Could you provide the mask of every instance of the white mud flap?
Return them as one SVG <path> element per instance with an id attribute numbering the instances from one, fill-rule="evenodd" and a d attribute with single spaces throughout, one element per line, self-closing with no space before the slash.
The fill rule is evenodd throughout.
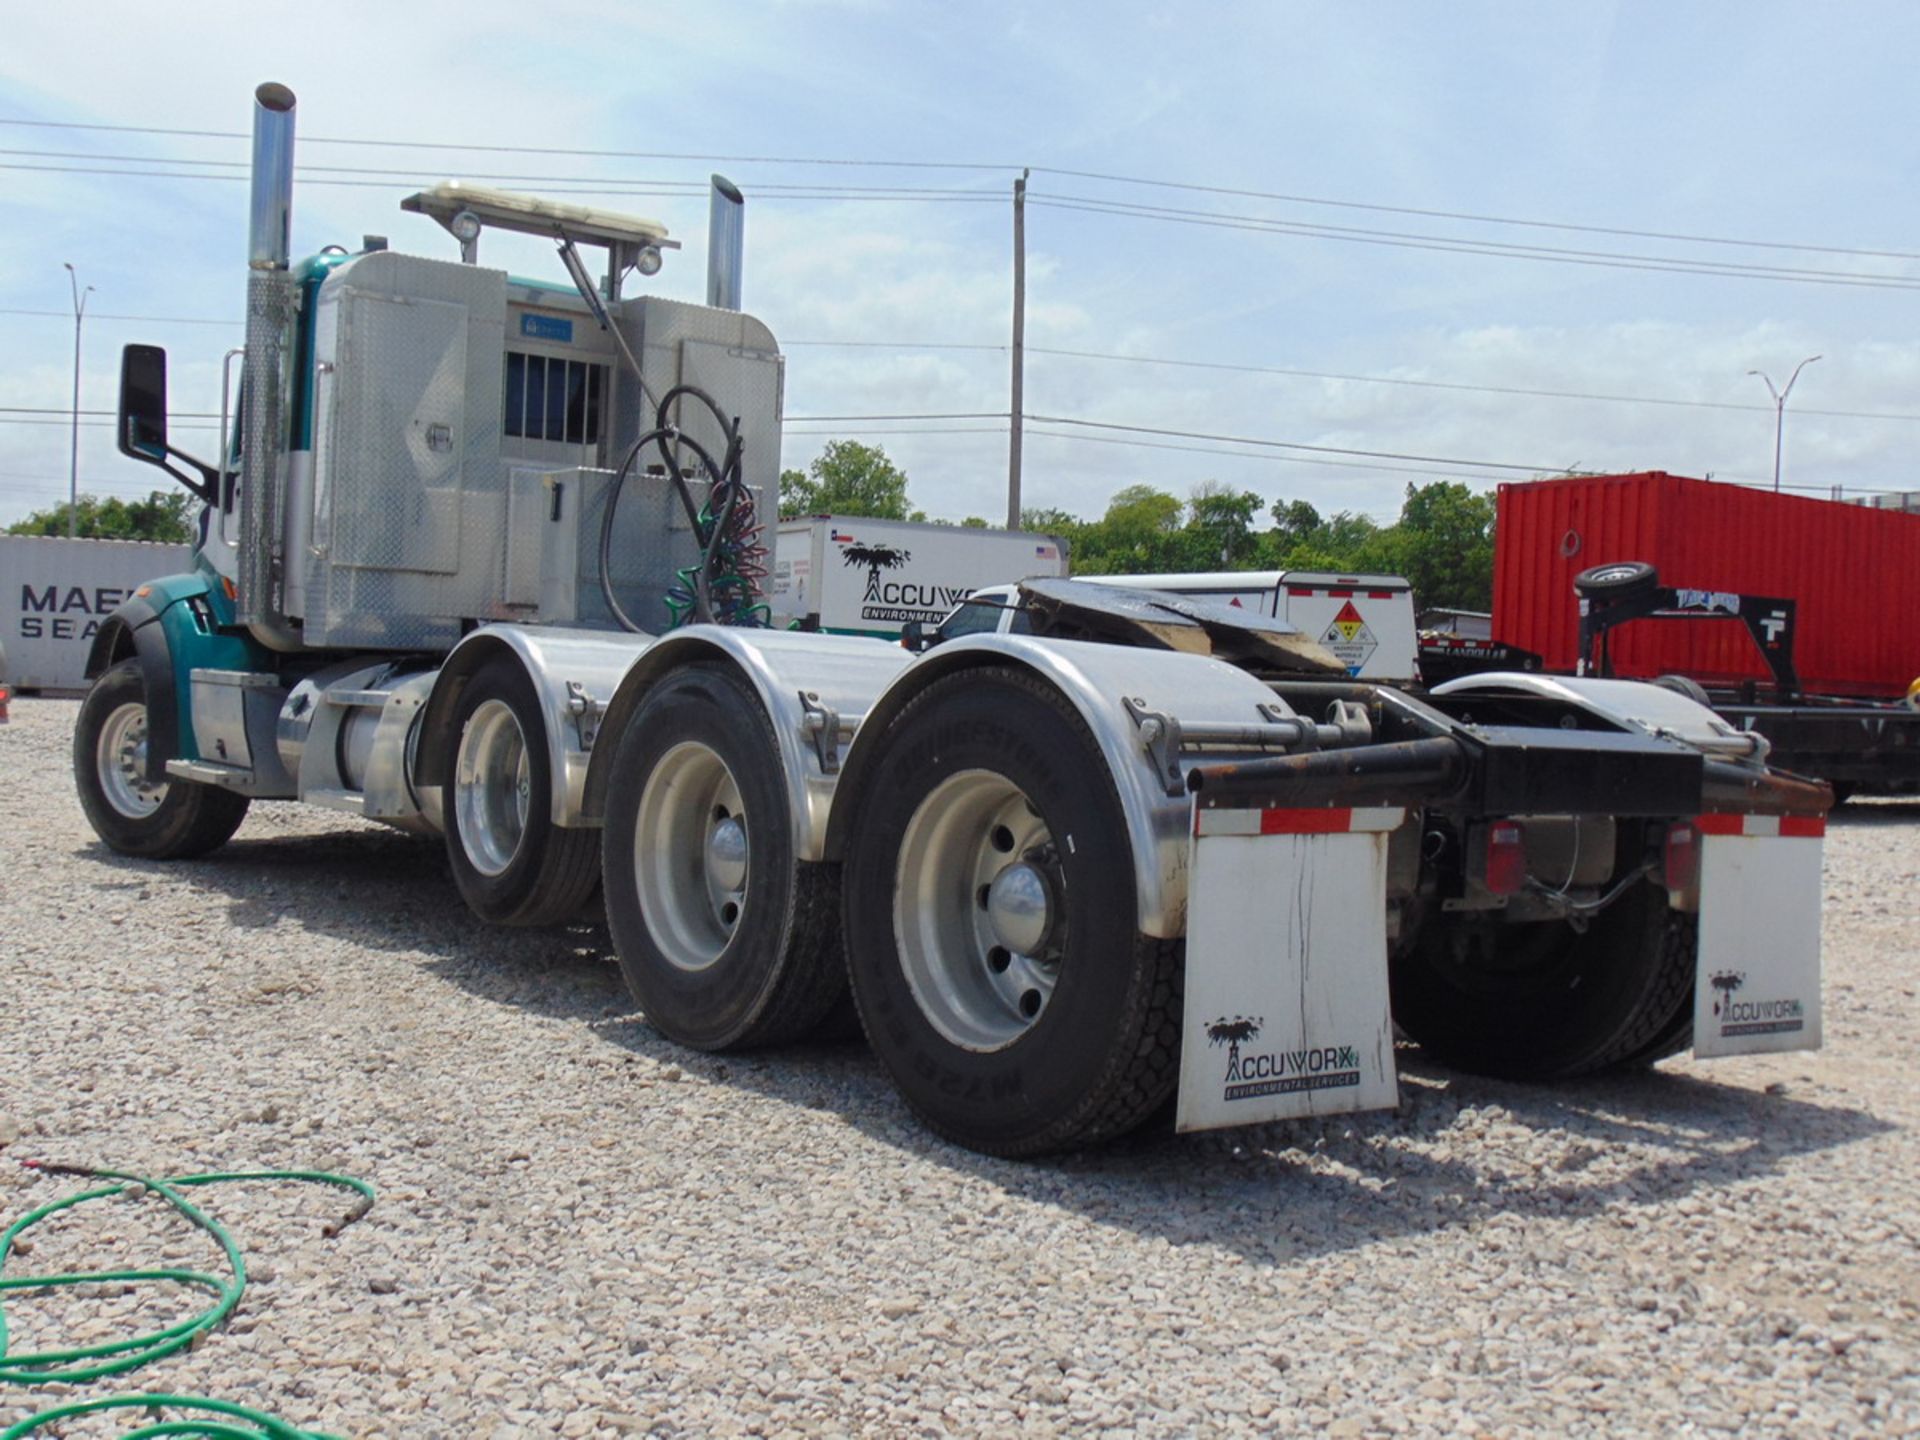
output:
<path id="1" fill-rule="evenodd" d="M 1825 817 L 1706 814 L 1694 822 L 1701 835 L 1699 941 L 1694 1016 L 1694 1053 L 1700 1057 L 1813 1049 L 1821 1046 L 1820 878 Z"/>
<path id="2" fill-rule="evenodd" d="M 1309 809 L 1202 809 L 1196 801 L 1188 900 L 1182 1062 L 1176 1127 L 1182 1132 L 1396 1106 L 1397 1096 L 1386 962 L 1385 903 L 1388 834 L 1405 819 L 1399 808 Z"/>

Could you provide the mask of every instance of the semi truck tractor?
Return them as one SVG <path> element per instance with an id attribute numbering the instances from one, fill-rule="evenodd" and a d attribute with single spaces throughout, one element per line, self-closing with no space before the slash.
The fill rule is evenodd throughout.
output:
<path id="1" fill-rule="evenodd" d="M 675 247 L 654 222 L 448 183 L 402 202 L 451 233 L 458 255 L 404 256 L 375 241 L 295 260 L 289 252 L 294 96 L 269 84 L 256 93 L 247 325 L 234 418 L 215 457 L 188 457 L 167 438 L 165 355 L 134 345 L 124 355 L 118 443 L 127 455 L 169 468 L 202 502 L 193 570 L 139 586 L 96 635 L 73 746 L 79 798 L 103 841 L 129 856 L 186 860 L 223 844 L 255 801 L 296 801 L 442 837 L 460 897 L 487 921 L 535 926 L 571 917 L 599 886 L 619 964 L 646 1019 L 673 1042 L 711 1052 L 792 1041 L 854 1014 L 907 1104 L 942 1136 L 986 1152 L 1018 1155 L 1095 1143 L 1163 1115 L 1193 1130 L 1395 1105 L 1397 1036 L 1464 1070 L 1553 1081 L 1664 1057 L 1803 1048 L 1820 1043 L 1819 878 L 1826 789 L 1768 769 L 1757 743 L 1683 695 L 1628 682 L 1491 673 L 1420 696 L 1373 680 L 1285 618 L 1199 599 L 1034 578 L 1020 585 L 1021 630 L 962 637 L 917 656 L 885 640 L 773 629 L 764 599 L 767 522 L 779 469 L 782 361 L 771 331 L 737 306 L 738 206 L 717 186 L 706 306 L 622 291 Z M 490 229 L 546 237 L 573 288 L 516 279 L 479 262 Z"/>

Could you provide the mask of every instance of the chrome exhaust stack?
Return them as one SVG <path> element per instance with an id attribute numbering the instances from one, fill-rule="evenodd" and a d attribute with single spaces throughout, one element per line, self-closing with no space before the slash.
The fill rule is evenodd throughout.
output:
<path id="1" fill-rule="evenodd" d="M 298 648 L 299 642 L 281 610 L 280 491 L 286 449 L 288 355 L 296 306 L 296 285 L 289 271 L 295 96 L 286 86 L 267 82 L 256 88 L 251 176 L 248 297 L 243 368 L 243 435 L 239 487 L 238 618 L 272 649 Z"/>
<path id="2" fill-rule="evenodd" d="M 715 173 L 711 178 L 707 284 L 707 305 L 716 308 L 739 311 L 742 304 L 744 217 L 744 197 L 733 183 Z"/>

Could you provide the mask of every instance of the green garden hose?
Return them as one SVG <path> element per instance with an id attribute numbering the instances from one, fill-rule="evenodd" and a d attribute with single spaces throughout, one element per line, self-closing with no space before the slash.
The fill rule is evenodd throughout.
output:
<path id="1" fill-rule="evenodd" d="M 127 1372 L 182 1350 L 225 1321 L 245 1293 L 246 1269 L 241 1252 L 225 1228 L 179 1192 L 185 1188 L 236 1182 L 288 1181 L 329 1185 L 353 1191 L 358 1198 L 344 1217 L 325 1226 L 324 1233 L 332 1237 L 366 1213 L 375 1200 L 373 1188 L 358 1179 L 317 1171 L 268 1171 L 207 1173 L 161 1180 L 101 1169 L 28 1162 L 31 1169 L 115 1182 L 43 1204 L 11 1225 L 0 1237 L 0 1298 L 14 1291 L 42 1291 L 88 1284 L 177 1284 L 208 1292 L 212 1302 L 197 1314 L 158 1331 L 93 1345 L 9 1355 L 4 1310 L 0 1308 L 0 1383 L 28 1386 L 52 1382 L 81 1383 Z M 10 1277 L 3 1274 L 16 1240 L 38 1222 L 81 1205 L 122 1195 L 134 1184 L 159 1195 L 221 1248 L 232 1273 L 228 1278 L 179 1268 L 128 1269 Z M 163 1420 L 127 1433 L 126 1440 L 149 1436 L 249 1437 L 258 1440 L 332 1440 L 246 1408 L 221 1401 L 162 1395 L 134 1395 L 79 1402 L 43 1412 L 0 1433 L 0 1440 L 19 1440 L 55 1420 L 111 1409 L 165 1407 L 203 1411 L 226 1418 Z"/>

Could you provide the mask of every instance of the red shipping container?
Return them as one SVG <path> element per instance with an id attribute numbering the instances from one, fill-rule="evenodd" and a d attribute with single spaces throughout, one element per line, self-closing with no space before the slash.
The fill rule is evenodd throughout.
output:
<path id="1" fill-rule="evenodd" d="M 1495 638 L 1542 655 L 1547 669 L 1571 673 L 1577 660 L 1579 615 L 1572 581 L 1580 571 L 1603 563 L 1638 560 L 1654 564 L 1664 585 L 1789 598 L 1798 601 L 1795 665 L 1807 693 L 1891 698 L 1901 696 L 1920 672 L 1920 516 L 1652 472 L 1508 484 L 1499 487 L 1493 623 Z M 1608 637 L 1616 674 L 1640 679 L 1680 673 L 1712 686 L 1771 679 L 1743 624 L 1736 619 L 1648 620 L 1622 625 Z"/>

